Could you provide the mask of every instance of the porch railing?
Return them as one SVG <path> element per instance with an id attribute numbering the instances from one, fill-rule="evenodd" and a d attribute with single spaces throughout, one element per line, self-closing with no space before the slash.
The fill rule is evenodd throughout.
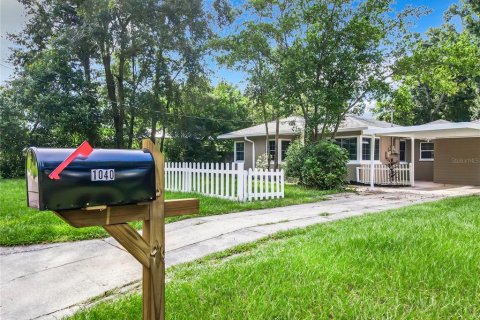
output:
<path id="1" fill-rule="evenodd" d="M 398 164 L 391 168 L 384 164 L 374 164 L 374 184 L 379 185 L 402 185 L 407 186 L 411 185 L 412 172 L 412 168 L 410 163 L 406 164 Z M 356 182 L 364 184 L 370 184 L 371 164 L 363 164 L 356 168 Z"/>

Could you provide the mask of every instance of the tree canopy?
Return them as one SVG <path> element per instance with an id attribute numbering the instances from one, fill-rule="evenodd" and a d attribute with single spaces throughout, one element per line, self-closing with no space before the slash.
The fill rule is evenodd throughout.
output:
<path id="1" fill-rule="evenodd" d="M 478 31 L 478 5 L 476 13 L 472 12 L 476 5 L 472 4 L 465 3 L 463 7 L 454 6 L 447 12 L 444 24 L 437 28 L 432 28 L 424 35 L 417 34 L 411 45 L 410 52 L 397 61 L 394 67 L 393 84 L 396 86 L 388 96 L 379 102 L 377 110 L 381 117 L 390 118 L 390 112 L 393 111 L 395 123 L 406 125 L 419 124 L 441 119 L 456 121 L 469 121 L 480 117 L 480 35 Z M 463 24 L 462 30 L 458 30 L 451 20 L 455 15 L 459 15 Z"/>
<path id="2" fill-rule="evenodd" d="M 392 15 L 391 8 L 391 1 L 368 0 L 360 2 L 348 0 L 290 1 L 257 0 L 249 3 L 245 9 L 247 17 L 238 32 L 228 36 L 220 41 L 220 47 L 225 53 L 220 61 L 227 64 L 241 66 L 249 72 L 251 84 L 257 89 L 252 91 L 261 97 L 262 101 L 273 107 L 275 117 L 296 111 L 304 117 L 306 126 L 305 140 L 317 140 L 332 136 L 347 113 L 362 111 L 365 102 L 379 91 L 384 90 L 386 80 L 391 74 L 391 61 L 404 51 L 405 38 L 408 34 L 407 26 L 412 19 L 422 14 L 423 10 L 419 8 L 409 8 Z"/>

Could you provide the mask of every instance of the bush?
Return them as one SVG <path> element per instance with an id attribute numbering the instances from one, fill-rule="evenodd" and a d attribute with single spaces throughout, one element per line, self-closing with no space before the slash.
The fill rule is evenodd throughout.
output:
<path id="1" fill-rule="evenodd" d="M 304 146 L 298 140 L 291 145 L 287 153 L 286 162 L 286 177 L 298 179 L 299 183 L 311 187 L 323 189 L 331 189 L 340 188 L 344 186 L 347 173 L 347 168 L 348 156 L 347 151 L 330 141 L 321 141 L 310 143 Z"/>
<path id="2" fill-rule="evenodd" d="M 269 155 L 265 153 L 258 157 L 256 161 L 255 168 L 260 169 L 267 170 L 269 167 Z"/>

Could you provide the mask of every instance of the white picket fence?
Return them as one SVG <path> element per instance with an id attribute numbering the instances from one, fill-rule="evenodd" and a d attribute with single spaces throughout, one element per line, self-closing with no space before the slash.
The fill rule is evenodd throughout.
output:
<path id="1" fill-rule="evenodd" d="M 389 167 L 384 164 L 374 164 L 374 183 L 380 185 L 411 185 L 411 180 L 410 180 L 412 176 L 411 172 L 412 170 L 410 164 L 399 164 L 395 167 L 394 172 L 393 178 L 390 176 L 391 172 Z M 365 184 L 370 184 L 371 164 L 363 164 L 356 168 L 356 176 L 357 182 Z"/>
<path id="2" fill-rule="evenodd" d="M 165 185 L 167 191 L 194 192 L 216 197 L 240 201 L 250 201 L 267 199 L 284 198 L 284 174 L 283 170 L 244 170 L 242 163 L 197 163 L 175 162 L 167 162 L 165 165 Z"/>

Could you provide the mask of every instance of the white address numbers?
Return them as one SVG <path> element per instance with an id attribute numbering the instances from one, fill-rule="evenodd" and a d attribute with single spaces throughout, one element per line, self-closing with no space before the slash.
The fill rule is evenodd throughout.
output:
<path id="1" fill-rule="evenodd" d="M 110 181 L 115 180 L 115 170 L 113 169 L 92 169 L 91 172 L 91 181 Z"/>

